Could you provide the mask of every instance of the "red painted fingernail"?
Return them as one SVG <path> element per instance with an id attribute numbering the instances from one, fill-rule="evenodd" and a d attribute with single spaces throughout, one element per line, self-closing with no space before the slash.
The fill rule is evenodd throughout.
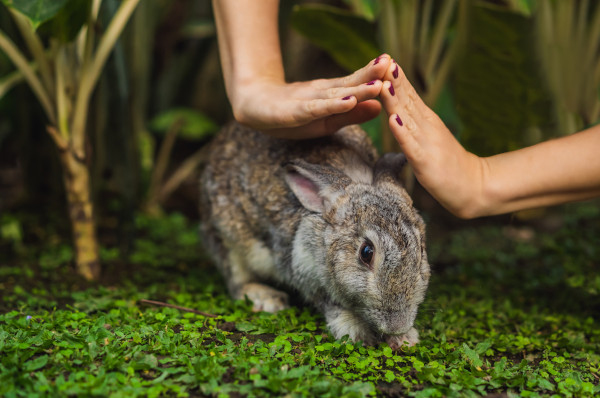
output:
<path id="1" fill-rule="evenodd" d="M 392 96 L 396 95 L 395 94 L 395 91 L 393 85 L 390 84 L 389 91 Z"/>
<path id="2" fill-rule="evenodd" d="M 401 126 L 403 126 L 403 122 L 402 121 L 398 115 L 396 115 L 396 122 Z"/>
<path id="3" fill-rule="evenodd" d="M 378 56 L 374 61 L 374 65 L 378 64 L 381 56 Z"/>
<path id="4" fill-rule="evenodd" d="M 352 96 L 345 96 L 347 97 L 343 97 L 342 100 L 348 100 L 352 98 Z"/>
<path id="5" fill-rule="evenodd" d="M 398 78 L 399 74 L 399 68 L 397 64 L 395 68 L 396 69 L 392 72 L 394 78 Z"/>
<path id="6" fill-rule="evenodd" d="M 367 83 L 365 84 L 368 85 L 374 85 L 376 81 L 377 80 L 373 80 Z"/>

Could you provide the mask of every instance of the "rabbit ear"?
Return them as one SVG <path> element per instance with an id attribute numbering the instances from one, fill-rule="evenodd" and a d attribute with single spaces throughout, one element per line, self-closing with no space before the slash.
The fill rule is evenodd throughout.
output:
<path id="1" fill-rule="evenodd" d="M 328 206 L 335 202 L 335 199 L 344 192 L 345 187 L 351 183 L 351 179 L 342 172 L 334 168 L 327 166 L 308 163 L 302 160 L 295 160 L 288 163 L 285 167 L 286 171 L 285 180 L 294 194 L 305 208 L 314 212 L 323 213 Z"/>
<path id="2" fill-rule="evenodd" d="M 375 185 L 381 182 L 391 182 L 391 183 L 403 186 L 404 185 L 401 178 L 401 171 L 407 160 L 403 153 L 387 153 L 377 161 L 374 167 L 374 183 Z"/>

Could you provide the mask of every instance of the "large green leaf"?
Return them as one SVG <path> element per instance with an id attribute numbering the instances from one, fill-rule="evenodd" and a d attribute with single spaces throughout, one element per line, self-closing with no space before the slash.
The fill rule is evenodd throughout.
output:
<path id="1" fill-rule="evenodd" d="M 363 17 L 370 21 L 374 20 L 379 11 L 379 7 L 380 5 L 378 0 L 343 0 L 349 6 L 350 6 L 354 13 Z"/>
<path id="2" fill-rule="evenodd" d="M 68 4 L 66 5 L 50 19 L 43 23 L 39 28 L 39 33 L 44 37 L 51 37 L 59 40 L 63 42 L 69 42 L 75 39 L 81 28 L 87 21 L 91 5 L 91 0 L 67 0 Z"/>
<path id="3" fill-rule="evenodd" d="M 54 17 L 65 5 L 70 0 L 0 0 L 6 5 L 17 10 L 29 18 L 36 29 L 42 23 Z"/>
<path id="4" fill-rule="evenodd" d="M 376 43 L 376 26 L 363 18 L 338 8 L 328 6 L 311 4 L 294 7 L 291 19 L 291 23 L 294 28 L 317 46 L 327 51 L 335 60 L 339 64 L 350 71 L 357 70 L 379 55 L 380 51 Z"/>
<path id="5" fill-rule="evenodd" d="M 175 108 L 164 112 L 155 117 L 150 123 L 150 128 L 154 131 L 161 133 L 165 133 L 176 123 L 182 123 L 181 130 L 178 136 L 190 140 L 200 140 L 210 135 L 218 130 L 218 126 L 215 122 L 205 115 L 197 110 L 185 108 Z"/>
<path id="6" fill-rule="evenodd" d="M 460 137 L 464 146 L 471 151 L 484 156 L 517 149 L 550 137 L 553 132 L 552 100 L 544 85 L 533 55 L 532 41 L 533 25 L 529 19 L 518 13 L 487 7 L 476 3 L 470 7 L 470 24 L 472 32 L 478 32 L 467 37 L 465 50 L 459 58 L 451 82 L 457 111 L 463 128 Z"/>

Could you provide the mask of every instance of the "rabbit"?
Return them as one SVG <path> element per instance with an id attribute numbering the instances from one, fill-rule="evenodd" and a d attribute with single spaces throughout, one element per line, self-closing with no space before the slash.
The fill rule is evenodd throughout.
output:
<path id="1" fill-rule="evenodd" d="M 423 301 L 430 275 L 425 246 L 425 225 L 399 179 L 400 170 L 406 160 L 402 154 L 387 154 L 378 160 L 377 153 L 368 136 L 359 126 L 348 126 L 327 137 L 300 141 L 273 138 L 234 122 L 226 126 L 209 145 L 207 162 L 201 176 L 200 211 L 202 240 L 225 279 L 231 296 L 236 299 L 249 298 L 253 303 L 253 310 L 275 312 L 288 307 L 288 293 L 296 293 L 324 315 L 329 329 L 336 339 L 348 335 L 351 340 L 373 345 L 385 341 L 395 350 L 406 344 L 413 345 L 419 342 L 418 332 L 413 326 L 419 304 Z"/>

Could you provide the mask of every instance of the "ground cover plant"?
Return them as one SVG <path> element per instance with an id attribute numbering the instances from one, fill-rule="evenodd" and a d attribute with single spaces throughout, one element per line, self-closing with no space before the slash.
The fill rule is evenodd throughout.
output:
<path id="1" fill-rule="evenodd" d="M 418 396 L 593 396 L 600 393 L 600 332 L 597 316 L 600 305 L 600 244 L 600 205 L 578 204 L 559 209 L 552 228 L 520 225 L 516 222 L 469 224 L 468 228 L 445 230 L 430 220 L 430 252 L 433 274 L 428 295 L 417 321 L 422 343 L 395 353 L 385 344 L 370 348 L 344 339 L 334 340 L 327 331 L 321 316 L 300 304 L 278 314 L 252 313 L 249 302 L 230 300 L 221 279 L 199 250 L 196 224 L 177 214 L 160 218 L 136 217 L 136 239 L 128 253 L 115 242 L 106 241 L 101 256 L 107 269 L 99 283 L 90 283 L 74 275 L 68 234 L 54 226 L 62 224 L 25 215 L 1 216 L 0 270 L 0 396 L 195 396 Z M 143 301 L 152 300 L 185 308 L 179 310 Z"/>

